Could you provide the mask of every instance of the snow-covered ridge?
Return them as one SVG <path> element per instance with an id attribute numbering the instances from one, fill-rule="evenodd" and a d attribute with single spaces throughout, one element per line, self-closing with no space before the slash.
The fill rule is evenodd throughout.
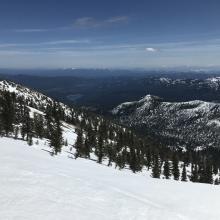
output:
<path id="1" fill-rule="evenodd" d="M 218 90 L 220 87 L 220 77 L 212 77 L 205 79 L 173 79 L 165 77 L 161 77 L 158 79 L 154 79 L 156 80 L 160 81 L 159 82 L 168 86 L 170 85 L 187 84 L 193 86 L 193 85 L 195 86 L 202 87 L 206 87 L 210 88 L 214 90 Z"/>
<path id="2" fill-rule="evenodd" d="M 220 132 L 220 103 L 214 103 L 197 100 L 185 102 L 164 102 L 161 98 L 154 96 L 148 95 L 137 101 L 127 103 L 123 103 L 112 110 L 112 113 L 120 119 L 121 123 L 132 127 L 146 129 L 154 132 L 164 137 L 173 138 L 177 139 L 178 145 L 185 145 L 192 142 L 194 147 L 203 147 L 207 146 L 220 147 L 220 137 L 218 132 Z"/>
<path id="3" fill-rule="evenodd" d="M 134 106 L 138 108 L 141 112 L 141 110 L 145 110 L 150 107 L 153 103 L 161 103 L 164 107 L 168 106 L 166 107 L 172 106 L 178 108 L 189 109 L 191 110 L 187 112 L 194 112 L 203 111 L 208 113 L 211 109 L 215 107 L 219 108 L 220 106 L 220 104 L 216 103 L 203 101 L 199 100 L 195 100 L 186 102 L 164 102 L 163 99 L 157 96 L 151 95 L 149 94 L 137 101 L 130 102 L 126 102 L 121 104 L 112 110 L 112 113 L 115 114 L 123 114 L 123 109 L 125 109 L 130 106 Z"/>
<path id="4" fill-rule="evenodd" d="M 3 80 L 1 81 L 0 82 L 0 90 L 8 91 L 12 93 L 13 92 L 19 96 L 23 96 L 27 99 L 33 100 L 39 102 L 39 101 L 43 102 L 47 102 L 52 101 L 52 99 L 42 94 L 43 93 L 36 92 L 32 89 L 27 88 L 15 83 L 9 81 Z"/>
<path id="5" fill-rule="evenodd" d="M 43 107 L 44 109 L 47 105 L 51 105 L 54 101 L 53 99 L 39 92 L 33 90 L 26 87 L 10 81 L 5 80 L 1 80 L 3 81 L 0 81 L 0 91 L 8 91 L 12 93 L 12 92 L 16 94 L 19 98 L 19 96 L 25 99 L 29 104 L 30 105 L 35 104 L 33 105 L 38 106 L 38 110 L 42 110 Z M 59 102 L 59 104 L 63 109 L 67 115 L 69 115 L 71 114 L 71 110 L 68 106 L 64 104 Z"/>

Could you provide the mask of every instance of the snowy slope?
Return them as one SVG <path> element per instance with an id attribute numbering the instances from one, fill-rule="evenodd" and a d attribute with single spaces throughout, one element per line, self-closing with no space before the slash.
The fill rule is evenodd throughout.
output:
<path id="1" fill-rule="evenodd" d="M 6 138 L 0 138 L 0 144 L 1 148 L 0 155 L 0 219 L 9 220 L 59 220 L 63 219 L 68 220 L 87 220 L 91 219 L 102 220 L 155 220 L 159 219 L 170 220 L 219 220 L 220 212 L 218 201 L 220 197 L 220 187 L 211 185 L 186 183 L 153 179 L 141 174 L 135 175 L 128 171 L 120 171 L 83 159 L 72 159 L 65 153 L 55 157 L 51 157 L 46 151 L 41 150 L 44 146 L 42 142 L 37 146 L 30 147 L 24 142 Z"/>

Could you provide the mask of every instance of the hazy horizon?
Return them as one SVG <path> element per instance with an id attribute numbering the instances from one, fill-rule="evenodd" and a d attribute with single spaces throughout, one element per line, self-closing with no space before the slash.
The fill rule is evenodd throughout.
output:
<path id="1" fill-rule="evenodd" d="M 90 1 L 66 0 L 61 1 L 43 0 L 36 1 L 30 0 L 12 1 L 0 0 L 1 5 L 0 12 L 0 31 L 1 35 L 0 46 L 0 68 L 31 69 L 86 68 L 95 68 L 132 69 L 136 68 L 145 69 L 192 67 L 206 68 L 219 67 L 220 47 L 220 33 L 219 24 L 220 16 L 219 12 L 220 2 L 216 0 L 209 1 L 205 0 L 184 1 L 168 0 L 140 0 L 136 2 L 129 0 L 114 0 L 106 2 L 99 0 Z"/>

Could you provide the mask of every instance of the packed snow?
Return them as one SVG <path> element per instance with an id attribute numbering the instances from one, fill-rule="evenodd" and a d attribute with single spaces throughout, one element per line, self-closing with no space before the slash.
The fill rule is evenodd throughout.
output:
<path id="1" fill-rule="evenodd" d="M 161 180 L 150 178 L 142 173 L 138 174 L 134 174 L 129 171 L 120 171 L 113 168 L 98 164 L 93 161 L 82 159 L 72 159 L 69 154 L 64 151 L 62 154 L 52 157 L 45 149 L 44 141 L 40 141 L 39 145 L 29 146 L 25 142 L 8 138 L 0 138 L 0 144 L 1 148 L 0 155 L 0 218 L 6 220 L 58 220 L 62 219 L 69 220 L 87 220 L 91 219 L 102 220 L 155 220 L 159 219 L 172 220 L 218 220 L 220 215 L 219 203 L 220 193 L 220 187 L 212 185 L 178 182 L 170 180 Z"/>

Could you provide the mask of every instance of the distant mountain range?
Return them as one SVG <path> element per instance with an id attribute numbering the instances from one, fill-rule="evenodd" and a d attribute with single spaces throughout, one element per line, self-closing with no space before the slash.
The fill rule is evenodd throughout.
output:
<path id="1" fill-rule="evenodd" d="M 54 76 L 52 74 L 52 70 L 50 76 L 45 73 L 45 75 L 4 75 L 0 76 L 0 78 L 10 80 L 37 90 L 42 92 L 47 95 L 69 105 L 75 104 L 74 105 L 86 107 L 99 113 L 106 114 L 116 106 L 124 102 L 135 100 L 138 100 L 147 94 L 151 94 L 163 98 L 164 101 L 171 102 L 183 102 L 197 100 L 201 100 L 211 102 L 220 102 L 220 75 L 215 74 L 185 73 L 172 73 L 153 72 L 145 74 L 136 74 L 136 72 L 130 73 L 126 75 L 115 74 L 109 75 L 108 71 L 99 72 L 99 77 L 92 77 L 92 73 L 86 77 L 80 73 L 76 76 L 66 76 L 69 70 L 65 71 L 61 71 L 64 75 Z"/>

